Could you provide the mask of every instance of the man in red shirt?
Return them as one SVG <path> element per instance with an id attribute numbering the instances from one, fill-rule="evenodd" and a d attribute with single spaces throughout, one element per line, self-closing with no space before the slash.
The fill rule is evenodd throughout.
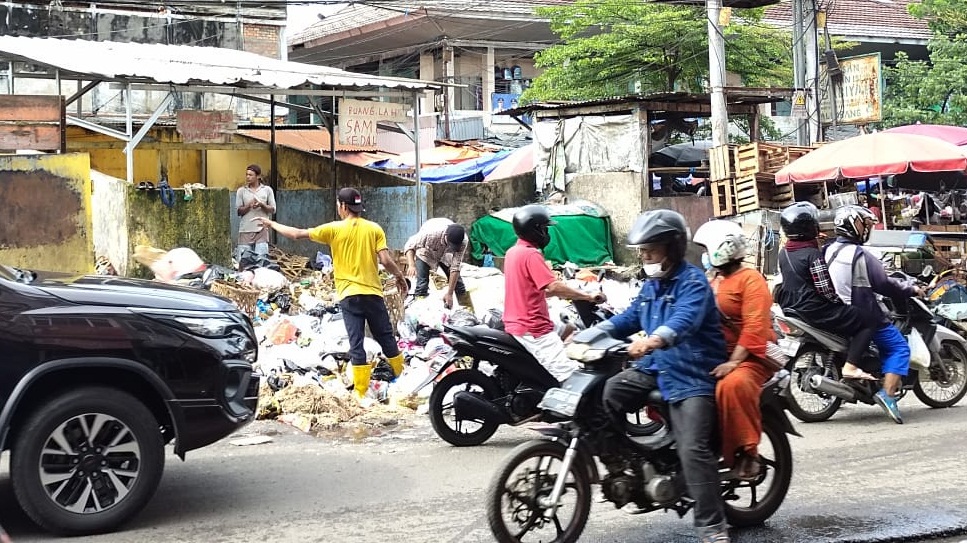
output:
<path id="1" fill-rule="evenodd" d="M 545 297 L 550 296 L 601 303 L 606 299 L 603 293 L 586 293 L 570 287 L 556 277 L 546 263 L 541 251 L 550 241 L 549 225 L 554 224 L 544 206 L 530 205 L 521 208 L 514 214 L 512 222 L 518 241 L 505 255 L 504 269 L 505 279 L 505 308 L 503 319 L 506 332 L 514 336 L 559 382 L 564 380 L 580 365 L 566 356 L 564 343 L 551 321 Z"/>

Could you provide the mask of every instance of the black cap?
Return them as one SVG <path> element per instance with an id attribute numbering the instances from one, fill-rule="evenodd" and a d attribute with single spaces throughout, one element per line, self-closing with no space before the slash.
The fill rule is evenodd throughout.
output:
<path id="1" fill-rule="evenodd" d="M 449 250 L 456 251 L 462 247 L 465 236 L 465 229 L 462 225 L 456 224 L 452 224 L 447 227 L 445 235 L 448 245 Z"/>
<path id="2" fill-rule="evenodd" d="M 342 203 L 346 204 L 349 209 L 354 213 L 362 213 L 365 209 L 362 203 L 361 195 L 358 190 L 348 187 L 339 190 L 337 200 Z"/>

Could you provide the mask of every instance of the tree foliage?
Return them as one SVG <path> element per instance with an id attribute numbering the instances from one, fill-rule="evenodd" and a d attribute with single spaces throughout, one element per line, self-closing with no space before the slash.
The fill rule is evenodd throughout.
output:
<path id="1" fill-rule="evenodd" d="M 636 82 L 643 93 L 681 90 L 700 91 L 708 75 L 708 33 L 705 8 L 647 2 L 643 0 L 577 0 L 572 4 L 538 9 L 539 14 L 549 19 L 552 30 L 561 38 L 561 43 L 536 54 L 536 64 L 544 70 L 524 95 L 524 100 L 588 99 L 627 94 Z M 791 38 L 789 33 L 761 23 L 763 10 L 737 10 L 728 26 L 722 27 L 726 41 L 727 71 L 740 75 L 747 86 L 789 85 L 791 81 Z"/>
<path id="2" fill-rule="evenodd" d="M 933 33 L 928 43 L 929 61 L 910 60 L 904 53 L 898 53 L 895 66 L 885 70 L 887 83 L 884 95 L 884 119 L 882 124 L 886 127 L 920 122 L 927 123 L 967 125 L 967 66 L 962 62 L 967 56 L 967 0 L 924 0 L 908 7 L 912 15 L 926 19 Z"/>

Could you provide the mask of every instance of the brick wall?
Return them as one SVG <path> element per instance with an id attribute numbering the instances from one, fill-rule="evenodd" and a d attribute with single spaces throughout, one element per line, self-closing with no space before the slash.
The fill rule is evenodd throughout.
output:
<path id="1" fill-rule="evenodd" d="M 276 26 L 245 23 L 243 27 L 243 49 L 246 51 L 277 59 L 281 57 L 279 47 L 279 36 L 280 28 Z"/>

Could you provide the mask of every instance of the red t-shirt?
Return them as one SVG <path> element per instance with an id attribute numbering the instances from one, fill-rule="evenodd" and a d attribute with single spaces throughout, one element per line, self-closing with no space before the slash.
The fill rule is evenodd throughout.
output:
<path id="1" fill-rule="evenodd" d="M 531 335 L 535 337 L 539 337 L 554 331 L 554 325 L 550 318 L 544 290 L 551 283 L 556 280 L 555 275 L 547 265 L 541 252 L 535 246 L 524 240 L 519 241 L 506 252 L 504 264 L 505 284 L 505 309 L 503 317 L 506 332 L 515 336 Z"/>

